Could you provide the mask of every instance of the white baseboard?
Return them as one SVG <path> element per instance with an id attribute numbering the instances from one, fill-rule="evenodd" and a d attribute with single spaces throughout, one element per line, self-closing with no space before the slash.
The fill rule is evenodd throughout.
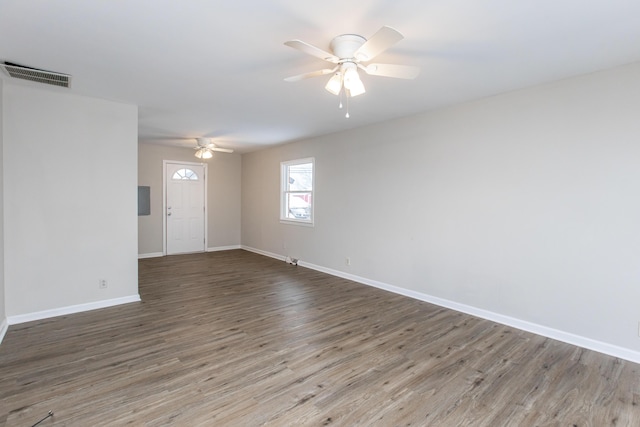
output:
<path id="1" fill-rule="evenodd" d="M 228 246 L 211 247 L 207 248 L 205 252 L 213 252 L 231 250 L 238 249 L 242 249 L 241 245 L 232 245 Z M 138 259 L 154 258 L 158 257 L 162 257 L 165 255 L 161 252 L 153 252 L 155 253 L 150 253 L 138 254 Z"/>
<path id="2" fill-rule="evenodd" d="M 232 246 L 227 246 L 211 247 L 206 249 L 206 252 L 213 252 L 231 250 L 240 249 L 242 248 L 241 245 L 230 245 Z"/>
<path id="3" fill-rule="evenodd" d="M 281 261 L 285 261 L 286 257 L 285 255 L 281 255 L 270 252 L 265 251 L 258 249 L 242 245 L 241 248 L 242 249 L 247 251 L 252 252 L 265 256 L 269 257 L 274 258 Z"/>
<path id="4" fill-rule="evenodd" d="M 138 294 L 130 296 L 98 301 L 90 303 L 75 305 L 37 312 L 13 316 L 8 316 L 7 321 L 8 325 L 12 325 L 54 317 L 71 314 L 114 306 L 128 303 L 141 301 L 140 296 Z"/>
<path id="5" fill-rule="evenodd" d="M 0 343 L 1 343 L 5 335 L 8 330 L 8 322 L 6 318 L 4 318 L 0 324 Z"/>
<path id="6" fill-rule="evenodd" d="M 152 253 L 138 254 L 138 259 L 153 258 L 165 256 L 164 255 L 162 252 L 154 252 L 156 253 Z"/>
<path id="7" fill-rule="evenodd" d="M 336 270 L 301 261 L 299 261 L 298 265 L 363 284 L 367 285 L 450 309 L 484 319 L 553 339 L 636 363 L 640 363 L 640 352 L 617 346 L 541 325 L 482 309 L 433 296 L 395 286 Z"/>
<path id="8" fill-rule="evenodd" d="M 512 327 L 573 345 L 636 363 L 640 363 L 640 352 L 621 347 L 530 322 L 471 306 L 414 291 L 333 269 L 320 266 L 300 260 L 297 265 L 374 287 L 453 310 Z M 280 260 L 285 260 L 285 256 L 272 253 L 249 247 L 243 246 L 242 249 Z"/>

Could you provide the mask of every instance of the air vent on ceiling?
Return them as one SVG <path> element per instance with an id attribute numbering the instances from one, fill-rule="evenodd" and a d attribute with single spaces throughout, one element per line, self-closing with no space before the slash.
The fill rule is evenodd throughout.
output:
<path id="1" fill-rule="evenodd" d="M 70 85 L 71 76 L 66 74 L 37 69 L 16 64 L 8 62 L 0 63 L 0 67 L 4 70 L 6 74 L 12 77 L 31 81 L 41 83 L 68 88 Z"/>

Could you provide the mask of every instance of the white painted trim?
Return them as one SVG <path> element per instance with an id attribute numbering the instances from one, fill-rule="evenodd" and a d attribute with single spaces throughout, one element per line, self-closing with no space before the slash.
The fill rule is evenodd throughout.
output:
<path id="1" fill-rule="evenodd" d="M 623 359 L 636 363 L 640 363 L 640 352 L 617 346 L 541 325 L 482 309 L 448 300 L 369 279 L 344 272 L 308 263 L 300 260 L 297 265 L 343 278 L 405 296 L 488 320 L 580 347 Z"/>
<path id="2" fill-rule="evenodd" d="M 138 259 L 153 258 L 159 257 L 163 257 L 165 255 L 161 252 L 156 252 L 154 253 L 138 254 Z"/>
<path id="3" fill-rule="evenodd" d="M 8 330 L 8 326 L 9 326 L 7 319 L 8 318 L 4 318 L 0 324 L 0 343 L 1 343 Z"/>
<path id="4" fill-rule="evenodd" d="M 26 314 L 13 316 L 9 316 L 7 319 L 8 325 L 12 325 L 49 318 L 88 311 L 98 309 L 110 307 L 123 304 L 142 301 L 137 293 L 136 295 L 106 300 L 103 300 L 90 303 L 75 305 Z"/>
<path id="5" fill-rule="evenodd" d="M 204 227 L 203 232 L 204 244 L 203 246 L 205 253 L 208 246 L 208 163 L 200 163 L 203 167 L 204 181 L 204 195 L 203 193 L 204 199 L 203 201 L 204 205 Z"/>
<path id="6" fill-rule="evenodd" d="M 211 247 L 206 249 L 206 252 L 212 252 L 223 251 L 232 250 L 241 249 L 241 245 L 229 245 L 231 246 L 227 246 Z"/>
<path id="7" fill-rule="evenodd" d="M 512 327 L 573 345 L 630 361 L 636 363 L 640 363 L 640 352 L 621 347 L 545 326 L 482 309 L 407 289 L 333 269 L 320 266 L 300 260 L 297 265 L 349 280 L 436 305 Z M 285 256 L 272 253 L 242 245 L 242 249 L 266 256 L 285 261 Z"/>
<path id="8" fill-rule="evenodd" d="M 286 260 L 286 256 L 273 253 L 250 247 L 243 245 L 241 245 L 241 249 L 256 253 L 265 256 L 277 259 L 277 260 L 284 261 Z"/>
<path id="9" fill-rule="evenodd" d="M 283 224 L 301 226 L 310 227 L 314 227 L 315 225 L 314 223 L 301 221 L 302 220 L 297 221 L 292 219 L 280 219 L 280 223 Z"/>
<path id="10" fill-rule="evenodd" d="M 168 160 L 163 160 L 162 181 L 162 233 L 163 250 L 162 251 L 163 255 L 167 254 L 166 242 L 167 214 L 166 216 L 167 210 L 167 204 L 166 195 L 167 181 L 166 174 L 167 164 Z"/>
<path id="11" fill-rule="evenodd" d="M 315 158 L 311 157 L 280 162 L 280 223 L 291 225 L 298 225 L 310 227 L 315 227 L 315 217 L 314 213 L 315 207 L 316 182 L 315 177 Z M 296 165 L 310 163 L 312 164 L 311 177 L 312 186 L 311 191 L 311 205 L 310 220 L 302 220 L 287 218 L 285 211 L 285 197 L 286 189 L 288 184 L 285 179 L 286 174 L 285 172 L 289 166 Z"/>
<path id="12" fill-rule="evenodd" d="M 241 245 L 231 245 L 229 246 L 210 247 L 205 250 L 205 252 L 215 252 L 220 251 L 233 250 L 242 249 Z M 151 258 L 161 257 L 166 256 L 161 252 L 153 252 L 155 253 L 138 254 L 138 259 L 142 259 Z"/>

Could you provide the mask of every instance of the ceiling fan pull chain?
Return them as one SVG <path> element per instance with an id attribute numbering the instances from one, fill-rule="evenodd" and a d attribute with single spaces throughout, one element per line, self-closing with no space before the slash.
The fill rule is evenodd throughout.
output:
<path id="1" fill-rule="evenodd" d="M 350 117 L 349 110 L 349 99 L 350 97 L 348 93 L 345 94 L 346 100 L 346 113 L 345 117 L 348 119 Z"/>

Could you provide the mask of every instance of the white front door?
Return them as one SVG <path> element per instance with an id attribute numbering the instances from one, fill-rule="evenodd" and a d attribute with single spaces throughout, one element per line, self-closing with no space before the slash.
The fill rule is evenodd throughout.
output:
<path id="1" fill-rule="evenodd" d="M 205 248 L 205 201 L 206 203 L 205 192 L 206 169 L 205 165 L 188 163 L 177 163 L 165 162 L 165 206 L 166 230 L 165 234 L 167 255 L 196 252 L 203 252 Z"/>

